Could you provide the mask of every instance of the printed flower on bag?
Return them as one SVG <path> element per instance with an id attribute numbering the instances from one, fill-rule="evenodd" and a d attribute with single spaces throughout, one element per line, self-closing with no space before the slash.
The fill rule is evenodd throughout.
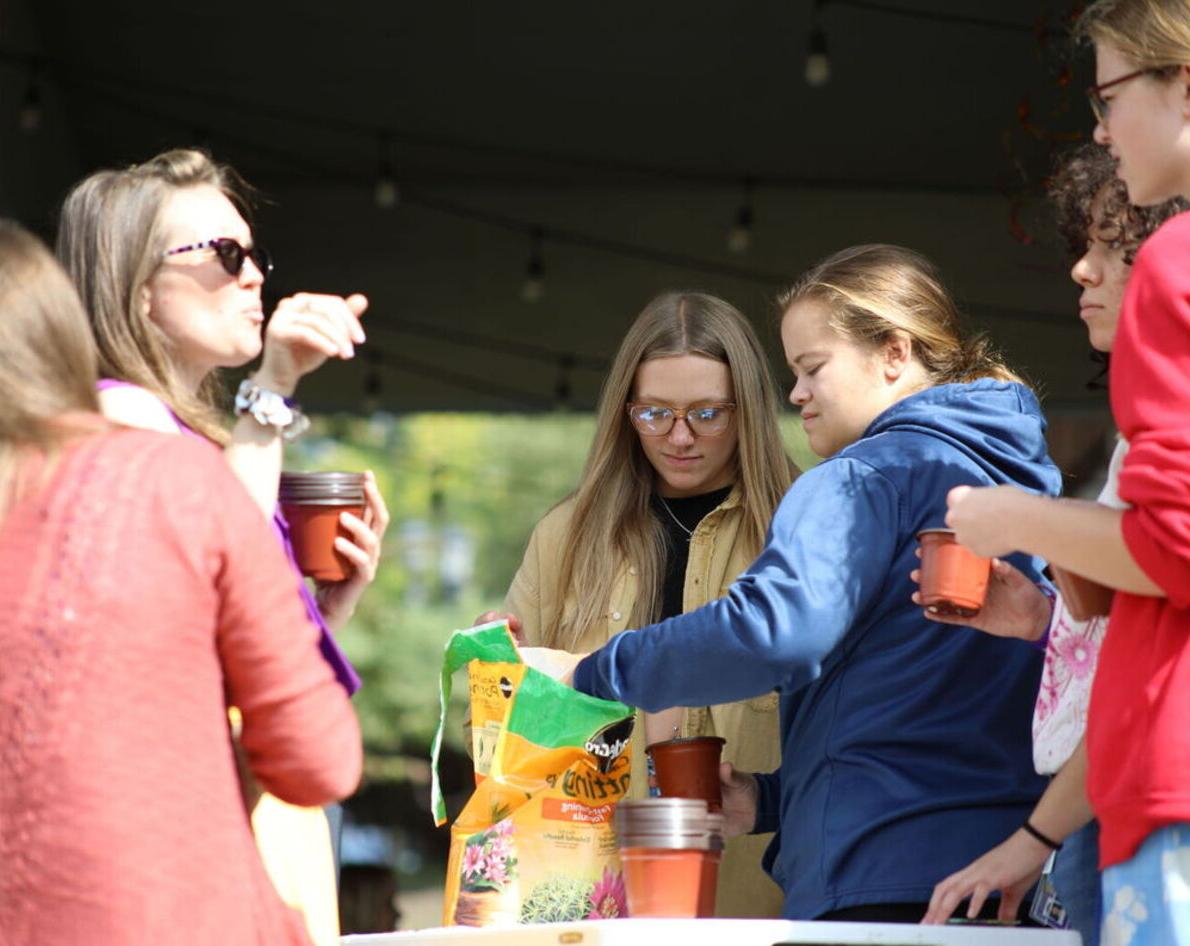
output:
<path id="1" fill-rule="evenodd" d="M 591 909 L 586 919 L 606 919 L 626 916 L 627 910 L 625 885 L 621 874 L 613 872 L 605 866 L 602 877 L 589 894 Z"/>
<path id="2" fill-rule="evenodd" d="M 1071 675 L 1074 679 L 1081 680 L 1093 674 L 1098 654 L 1098 644 L 1093 640 L 1089 640 L 1085 637 L 1072 635 L 1063 637 L 1055 643 L 1054 648 L 1069 669 Z"/>
<path id="3" fill-rule="evenodd" d="M 509 882 L 517 876 L 516 870 L 517 860 L 512 840 L 512 822 L 503 821 L 488 830 L 475 835 L 467 839 L 462 858 L 462 890 L 469 892 L 477 892 L 485 890 L 503 890 Z"/>

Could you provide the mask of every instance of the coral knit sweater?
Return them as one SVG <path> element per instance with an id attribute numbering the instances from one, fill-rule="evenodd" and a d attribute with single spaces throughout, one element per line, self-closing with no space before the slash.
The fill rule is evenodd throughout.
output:
<path id="1" fill-rule="evenodd" d="M 1164 598 L 1117 593 L 1093 686 L 1088 725 L 1089 796 L 1101 826 L 1101 867 L 1129 860 L 1148 835 L 1167 824 L 1190 821 L 1190 214 L 1182 214 L 1165 223 L 1141 248 L 1131 274 L 1112 355 L 1111 400 L 1116 423 L 1131 447 L 1120 472 L 1119 496 L 1134 508 L 1123 513 L 1122 530 L 1127 548 L 1144 572 L 1166 593 Z"/>
<path id="2" fill-rule="evenodd" d="M 321 805 L 348 794 L 357 783 L 362 759 L 358 725 L 345 692 L 318 651 L 318 636 L 293 588 L 292 576 L 270 528 L 216 450 L 205 444 L 144 431 L 119 431 L 86 438 L 61 454 L 47 485 L 30 491 L 0 519 L 0 921 L 2 946 L 85 943 L 89 946 L 287 946 L 308 943 L 300 918 L 279 901 L 256 851 L 240 791 L 226 719 L 229 703 L 243 711 L 242 743 L 250 766 L 263 788 L 296 805 Z"/>

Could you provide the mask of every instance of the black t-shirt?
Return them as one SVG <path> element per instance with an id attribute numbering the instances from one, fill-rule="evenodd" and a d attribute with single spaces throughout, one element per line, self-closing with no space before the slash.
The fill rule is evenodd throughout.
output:
<path id="1" fill-rule="evenodd" d="M 664 528 L 667 539 L 667 553 L 662 594 L 661 620 L 683 612 L 684 587 L 689 554 L 689 542 L 693 533 L 702 519 L 726 499 L 732 488 L 728 486 L 705 494 L 678 498 L 664 498 L 654 492 L 652 499 L 653 511 Z"/>

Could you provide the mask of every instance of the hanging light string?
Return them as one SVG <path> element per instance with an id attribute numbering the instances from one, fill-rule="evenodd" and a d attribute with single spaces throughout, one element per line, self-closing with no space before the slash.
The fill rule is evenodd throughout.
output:
<path id="1" fill-rule="evenodd" d="M 470 348 L 490 353 L 497 352 L 549 364 L 565 363 L 571 368 L 583 369 L 598 374 L 606 372 L 610 366 L 610 359 L 555 349 L 526 342 L 437 325 L 433 325 L 403 318 L 386 318 L 383 323 L 371 323 L 368 331 L 434 339 L 454 346 Z"/>
<path id="2" fill-rule="evenodd" d="M 1035 35 L 1042 31 L 1048 34 L 1060 34 L 1064 32 L 1059 28 L 1049 26 L 1044 17 L 1030 24 L 983 17 L 910 7 L 872 0 L 819 0 L 819 6 L 851 7 L 858 10 L 882 13 L 922 21 L 976 27 Z"/>
<path id="3" fill-rule="evenodd" d="M 381 374 L 387 369 L 426 379 L 430 381 L 483 396 L 500 400 L 519 408 L 538 411 L 554 409 L 555 405 L 553 398 L 493 381 L 487 376 L 480 376 L 423 361 L 381 346 L 370 345 L 369 349 L 373 350 L 371 370 L 375 371 L 375 380 L 371 389 L 379 399 Z"/>
<path id="4" fill-rule="evenodd" d="M 507 230 L 530 234 L 536 229 L 552 242 L 612 254 L 642 262 L 657 263 L 704 274 L 730 277 L 772 288 L 789 282 L 790 274 L 764 271 L 563 229 L 538 227 L 531 222 L 467 206 L 457 202 L 418 195 L 409 195 L 404 202 L 428 210 Z M 289 151 L 239 136 L 221 133 L 220 140 L 276 162 L 286 169 L 298 168 L 324 182 L 357 185 L 362 181 L 360 175 L 302 158 Z M 846 189 L 909 192 L 955 193 L 955 188 L 912 185 L 896 182 L 802 180 L 799 184 L 807 189 Z M 80 90 L 105 100 L 135 114 L 175 127 L 185 121 L 175 113 L 167 113 L 87 83 L 80 83 Z M 1066 326 L 1069 321 L 1064 316 L 1049 312 L 1014 309 L 997 306 L 968 306 L 968 312 L 982 310 L 993 318 L 1052 325 Z M 545 405 L 549 400 L 509 389 L 509 400 L 529 397 L 537 408 Z M 420 370 L 428 376 L 442 378 L 445 373 L 436 366 L 415 365 L 410 370 Z M 963 188 L 963 192 L 983 194 L 999 192 L 994 188 Z M 571 355 L 580 366 L 587 360 L 582 355 Z M 492 347 L 492 339 L 483 339 L 483 344 Z M 468 384 L 486 384 L 468 378 Z M 410 324 L 405 324 L 405 331 L 414 331 Z M 556 351 L 547 357 L 558 358 Z"/>
<path id="5" fill-rule="evenodd" d="M 1068 31 L 1058 27 L 1051 26 L 1046 15 L 1042 14 L 1032 24 L 909 7 L 873 0 L 814 0 L 805 64 L 805 79 L 808 85 L 815 88 L 824 86 L 829 81 L 831 74 L 827 37 L 822 21 L 822 13 L 828 6 L 847 7 L 862 11 L 881 13 L 914 20 L 996 30 L 1033 35 L 1043 48 L 1055 37 L 1067 35 Z"/>
<path id="6" fill-rule="evenodd" d="M 140 96 L 168 96 L 203 103 L 216 109 L 219 114 L 251 119 L 266 119 L 295 124 L 310 130 L 350 134 L 362 140 L 376 141 L 379 134 L 395 146 L 445 150 L 488 158 L 497 157 L 550 164 L 582 171 L 584 180 L 591 180 L 590 172 L 600 171 L 619 177 L 647 177 L 670 183 L 728 187 L 737 186 L 739 175 L 730 171 L 720 172 L 589 157 L 553 151 L 524 149 L 447 137 L 418 134 L 387 126 L 378 132 L 376 125 L 245 100 L 241 94 L 195 90 L 176 83 L 158 82 L 148 87 L 143 81 L 108 69 L 101 69 L 15 51 L 0 46 L 0 62 L 15 63 L 28 68 L 35 59 L 60 82 L 94 95 L 101 92 L 100 82 L 108 84 L 107 97 L 120 96 L 109 87 Z M 996 192 L 991 185 L 940 185 L 927 181 L 880 181 L 826 178 L 809 178 L 793 175 L 751 175 L 757 187 L 774 188 L 838 190 L 880 190 L 910 193 L 978 194 Z M 171 103 L 171 109 L 160 114 L 176 116 L 176 103 Z M 841 4 L 850 0 L 829 0 Z"/>
<path id="7" fill-rule="evenodd" d="M 791 274 L 766 271 L 625 242 L 561 228 L 541 227 L 543 238 L 552 242 L 619 256 L 637 261 L 662 264 L 692 272 L 729 277 L 768 288 L 781 287 L 792 281 Z M 319 181 L 358 186 L 360 177 L 271 145 L 239 136 L 222 134 L 221 141 L 279 163 L 280 167 L 301 169 Z M 530 234 L 537 225 L 529 221 L 472 207 L 453 201 L 408 192 L 403 199 L 405 204 L 510 231 Z M 987 311 L 1001 313 L 1004 318 L 1060 325 L 1072 324 L 1064 314 L 996 307 L 984 307 Z M 135 113 L 171 125 L 178 125 L 178 117 L 103 92 L 102 97 Z M 977 193 L 986 194 L 982 187 Z M 990 193 L 1001 193 L 993 188 Z M 801 272 L 802 266 L 793 271 Z"/>

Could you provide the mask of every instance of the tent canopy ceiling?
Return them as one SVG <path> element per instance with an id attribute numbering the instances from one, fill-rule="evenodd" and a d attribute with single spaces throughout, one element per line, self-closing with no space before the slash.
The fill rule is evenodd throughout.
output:
<path id="1" fill-rule="evenodd" d="M 70 182 L 91 169 L 145 158 L 164 147 L 201 142 L 242 171 L 267 199 L 258 215 L 258 236 L 279 261 L 269 292 L 363 290 L 373 299 L 367 364 L 330 367 L 303 385 L 302 398 L 313 409 L 358 409 L 367 389 L 392 409 L 532 409 L 590 406 L 623 331 L 651 295 L 669 288 L 703 288 L 733 301 L 755 322 L 779 365 L 771 299 L 816 258 L 853 243 L 882 241 L 909 244 L 934 259 L 975 324 L 992 332 L 1016 363 L 1043 385 L 1054 409 L 1102 410 L 1102 396 L 1085 391 L 1087 345 L 1061 250 L 1052 238 L 1040 189 L 1054 152 L 1091 129 L 1081 91 L 1092 74 L 1089 52 L 1072 53 L 1065 37 L 1071 2 L 955 0 L 826 0 L 816 13 L 828 45 L 832 73 L 826 86 L 811 88 L 803 76 L 814 3 L 668 1 L 587 5 L 526 2 L 154 4 L 125 0 L 86 5 L 60 0 L 8 0 L 0 48 L 2 209 L 49 233 L 56 204 Z M 37 64 L 43 115 L 36 135 L 14 131 L 32 64 Z M 741 255 L 728 250 L 727 234 L 745 203 L 753 212 L 750 247 Z M 528 262 L 537 247 L 543 274 L 540 300 L 523 299 Z M 378 207 L 376 186 L 390 167 L 396 206 Z"/>

